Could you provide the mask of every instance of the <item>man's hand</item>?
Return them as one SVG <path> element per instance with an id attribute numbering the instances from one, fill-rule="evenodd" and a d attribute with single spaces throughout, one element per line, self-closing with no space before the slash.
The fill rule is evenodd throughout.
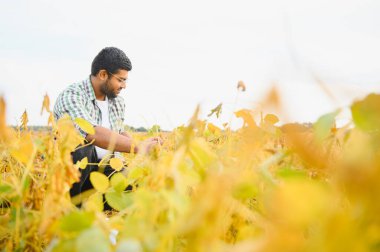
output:
<path id="1" fill-rule="evenodd" d="M 127 132 L 121 132 L 120 134 L 128 138 L 133 139 L 132 135 Z"/>
<path id="2" fill-rule="evenodd" d="M 163 144 L 163 140 L 159 137 L 151 137 L 153 138 L 149 138 L 140 143 L 138 147 L 138 153 L 146 154 L 150 154 L 154 148 L 155 146 L 159 146 Z"/>

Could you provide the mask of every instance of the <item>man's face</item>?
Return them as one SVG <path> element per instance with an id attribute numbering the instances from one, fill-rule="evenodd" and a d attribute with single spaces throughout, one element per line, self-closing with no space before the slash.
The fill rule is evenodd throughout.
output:
<path id="1" fill-rule="evenodd" d="M 107 73 L 108 77 L 105 81 L 101 87 L 101 90 L 109 99 L 117 97 L 122 89 L 126 87 L 126 81 L 128 77 L 128 71 L 126 70 L 121 69 L 114 73 L 115 74 Z"/>

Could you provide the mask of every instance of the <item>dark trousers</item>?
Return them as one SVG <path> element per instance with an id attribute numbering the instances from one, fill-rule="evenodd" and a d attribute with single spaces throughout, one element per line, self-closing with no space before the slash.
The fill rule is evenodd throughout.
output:
<path id="1" fill-rule="evenodd" d="M 70 196 L 73 197 L 93 188 L 89 178 L 90 178 L 90 173 L 94 171 L 99 171 L 98 165 L 87 165 L 86 169 L 80 169 L 81 176 L 80 177 L 80 181 L 73 184 L 72 188 L 70 190 Z M 72 157 L 74 165 L 78 161 L 82 160 L 83 158 L 87 157 L 89 163 L 98 163 L 99 161 L 97 155 L 96 150 L 94 145 L 89 145 L 78 149 L 72 153 Z M 108 176 L 115 171 L 109 166 L 105 166 L 104 170 L 99 172 L 103 173 Z M 108 210 L 112 209 L 106 202 L 103 210 Z M 131 190 L 130 186 L 126 187 L 126 191 Z M 82 206 L 79 203 L 78 207 Z"/>
<path id="2" fill-rule="evenodd" d="M 97 171 L 99 166 L 95 165 L 86 165 L 88 166 L 84 169 L 80 169 L 81 176 L 80 177 L 80 181 L 73 184 L 72 188 L 70 190 L 70 196 L 73 197 L 83 192 L 93 188 L 93 187 L 89 179 L 90 173 L 93 171 Z M 96 151 L 94 145 L 89 145 L 79 149 L 72 153 L 72 157 L 73 161 L 74 164 L 79 161 L 86 157 L 88 158 L 88 162 L 91 163 L 97 163 L 98 159 Z"/>

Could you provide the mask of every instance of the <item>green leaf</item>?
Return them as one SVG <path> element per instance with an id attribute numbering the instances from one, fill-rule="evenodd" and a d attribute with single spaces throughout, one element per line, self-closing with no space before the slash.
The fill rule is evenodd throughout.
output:
<path id="1" fill-rule="evenodd" d="M 142 245 L 141 247 L 141 243 L 138 239 L 128 238 L 130 239 L 125 239 L 119 242 L 116 249 L 116 252 L 126 252 L 124 251 L 133 252 L 139 252 L 144 251 Z"/>
<path id="2" fill-rule="evenodd" d="M 85 251 L 98 252 L 102 252 L 111 251 L 110 244 L 105 234 L 98 227 L 94 227 L 81 233 L 77 238 L 76 241 L 76 247 L 77 251 Z"/>
<path id="3" fill-rule="evenodd" d="M 132 204 L 133 203 L 132 198 L 130 193 L 120 192 L 109 192 L 105 194 L 105 196 L 106 200 L 109 205 L 116 210 L 120 211 L 126 208 Z"/>
<path id="4" fill-rule="evenodd" d="M 315 131 L 315 136 L 318 141 L 321 141 L 327 137 L 330 133 L 335 123 L 335 117 L 339 114 L 339 110 L 336 111 L 331 113 L 329 113 L 324 115 L 320 117 L 317 121 L 313 126 Z"/>
<path id="5" fill-rule="evenodd" d="M 103 193 L 108 189 L 109 185 L 109 181 L 107 176 L 102 173 L 98 172 L 91 172 L 90 176 L 90 180 L 93 186 L 98 192 L 102 192 Z"/>
<path id="6" fill-rule="evenodd" d="M 59 222 L 59 227 L 61 231 L 66 232 L 79 232 L 88 228 L 91 227 L 95 217 L 93 213 L 85 212 L 73 212 L 61 218 Z"/>
<path id="7" fill-rule="evenodd" d="M 75 239 L 69 239 L 67 240 L 62 240 L 57 244 L 53 247 L 51 251 L 54 252 L 65 252 L 70 251 L 74 252 L 76 251 L 75 249 L 76 243 Z"/>
<path id="8" fill-rule="evenodd" d="M 370 94 L 364 99 L 360 101 L 354 102 L 351 107 L 351 111 L 353 120 L 356 126 L 361 129 L 365 131 L 376 131 L 380 130 L 380 94 Z"/>
<path id="9" fill-rule="evenodd" d="M 128 184 L 132 184 L 136 181 L 145 176 L 146 172 L 146 169 L 142 167 L 136 167 L 132 169 L 131 169 L 129 173 L 128 172 L 127 182 Z"/>
<path id="10" fill-rule="evenodd" d="M 246 182 L 239 184 L 234 188 L 232 193 L 235 198 L 241 199 L 245 200 L 244 199 L 252 198 L 256 196 L 257 196 L 259 189 L 258 191 L 257 185 L 256 185 L 251 182 Z"/>
<path id="11" fill-rule="evenodd" d="M 150 133 L 156 133 L 161 132 L 161 129 L 159 125 L 154 125 L 147 131 Z"/>
<path id="12" fill-rule="evenodd" d="M 25 179 L 24 184 L 23 182 L 23 186 L 22 188 L 23 192 L 26 192 L 29 188 L 31 183 L 31 179 L 28 175 Z"/>
<path id="13" fill-rule="evenodd" d="M 8 185 L 3 184 L 1 185 L 0 186 L 0 193 L 7 193 L 12 191 L 12 187 Z"/>
<path id="14" fill-rule="evenodd" d="M 301 178 L 307 178 L 307 174 L 306 171 L 299 169 L 298 169 L 291 167 L 286 167 L 279 169 L 276 173 L 277 176 L 281 178 Z"/>
<path id="15" fill-rule="evenodd" d="M 128 185 L 126 177 L 121 173 L 117 173 L 113 175 L 110 180 L 111 186 L 115 191 L 120 192 L 124 191 L 124 190 Z"/>

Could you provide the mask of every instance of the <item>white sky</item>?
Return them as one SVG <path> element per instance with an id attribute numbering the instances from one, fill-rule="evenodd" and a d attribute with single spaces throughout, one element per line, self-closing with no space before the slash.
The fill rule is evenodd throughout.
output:
<path id="1" fill-rule="evenodd" d="M 115 46 L 125 51 L 133 65 L 128 86 L 121 94 L 125 99 L 127 108 L 125 123 L 136 127 L 157 124 L 167 130 L 187 122 L 191 116 L 197 104 L 201 104 L 203 118 L 220 102 L 224 103 L 222 117 L 217 124 L 229 121 L 233 109 L 246 108 L 261 109 L 260 101 L 275 81 L 282 96 L 287 116 L 281 120 L 303 122 L 314 121 L 322 114 L 350 104 L 353 99 L 362 97 L 371 92 L 380 92 L 380 0 L 278 0 L 256 1 L 252 0 L 216 1 L 195 0 L 189 1 L 125 1 L 50 1 L 46 0 L 18 1 L 0 0 L 0 93 L 6 97 L 8 123 L 16 125 L 22 113 L 26 108 L 31 125 L 46 125 L 47 117 L 39 114 L 44 94 L 48 94 L 53 105 L 58 94 L 71 83 L 81 81 L 89 75 L 92 60 L 101 49 L 107 46 Z M 312 79 L 313 74 L 319 77 L 334 94 L 335 100 L 330 99 Z M 235 105 L 236 87 L 238 80 L 243 80 L 247 86 L 247 92 L 239 94 Z M 239 119 L 234 119 L 235 126 L 240 123 Z"/>

